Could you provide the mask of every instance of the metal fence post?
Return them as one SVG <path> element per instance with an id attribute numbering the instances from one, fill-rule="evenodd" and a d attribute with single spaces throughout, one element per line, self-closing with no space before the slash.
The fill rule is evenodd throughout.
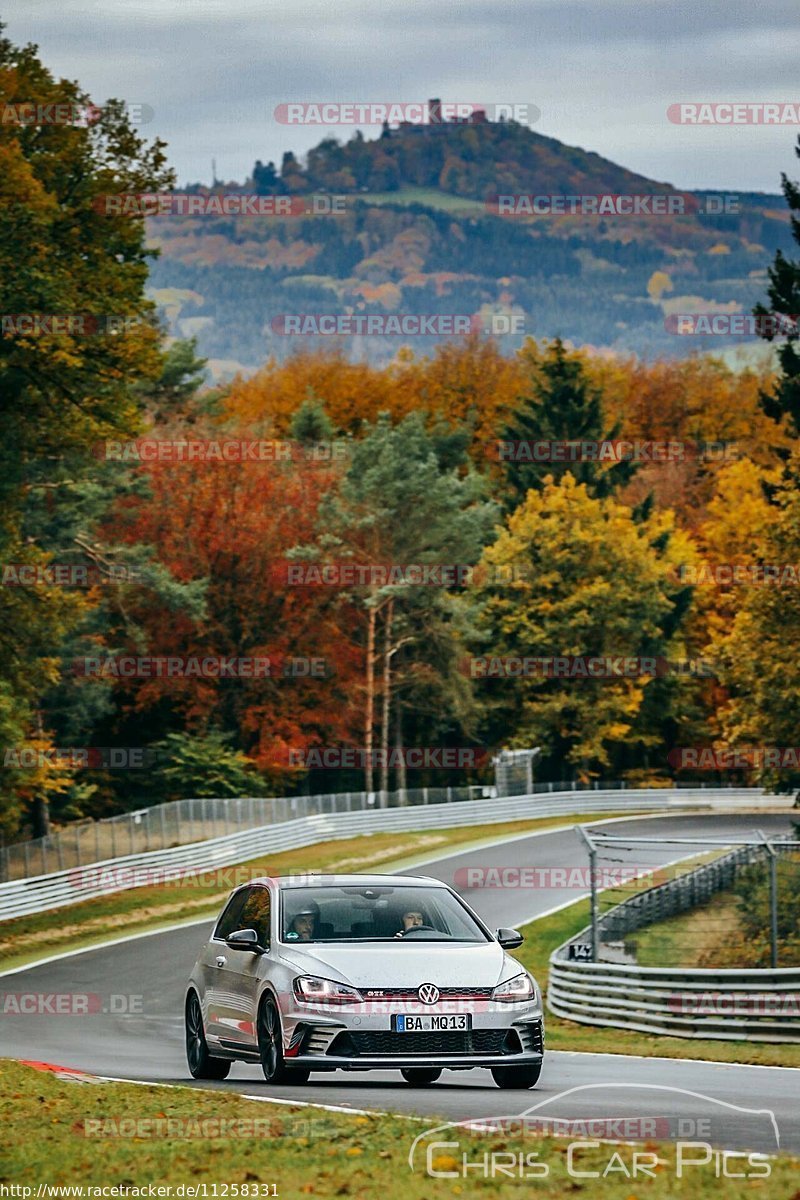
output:
<path id="1" fill-rule="evenodd" d="M 777 897 L 777 854 L 770 845 L 771 856 L 770 863 L 771 920 L 771 965 L 773 969 L 778 968 L 778 920 Z"/>
<path id="2" fill-rule="evenodd" d="M 591 961 L 596 963 L 598 959 L 598 903 L 597 896 L 596 863 L 597 853 L 595 845 L 583 826 L 576 826 L 578 832 L 586 844 L 588 849 L 590 874 L 590 898 L 591 920 Z"/>
<path id="3" fill-rule="evenodd" d="M 773 969 L 777 968 L 778 962 L 778 922 L 777 899 L 777 852 L 772 844 L 760 828 L 757 833 L 762 837 L 769 857 L 770 877 L 770 943 L 771 965 Z"/>

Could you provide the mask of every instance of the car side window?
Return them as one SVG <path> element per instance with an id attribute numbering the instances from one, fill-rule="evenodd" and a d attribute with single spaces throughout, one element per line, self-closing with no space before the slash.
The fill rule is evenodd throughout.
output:
<path id="1" fill-rule="evenodd" d="M 239 921 L 242 910 L 249 893 L 253 889 L 243 889 L 233 895 L 219 920 L 214 934 L 215 938 L 224 940 L 233 932 L 243 927 Z"/>
<path id="2" fill-rule="evenodd" d="M 264 887 L 256 887 L 249 890 L 245 903 L 241 911 L 239 928 L 246 929 L 253 929 L 257 933 L 259 945 L 266 947 L 270 945 L 270 894 L 268 889 Z"/>

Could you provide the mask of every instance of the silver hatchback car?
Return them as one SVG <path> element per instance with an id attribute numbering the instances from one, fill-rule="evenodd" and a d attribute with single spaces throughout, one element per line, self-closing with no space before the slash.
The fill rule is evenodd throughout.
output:
<path id="1" fill-rule="evenodd" d="M 436 879 L 385 875 L 335 875 L 304 881 L 270 878 L 254 880 L 232 892 L 189 978 L 185 1006 L 187 1060 L 193 1078 L 225 1079 L 234 1060 L 259 1063 L 270 1083 L 305 1083 L 311 1071 L 397 1069 L 413 1085 L 433 1084 L 443 1070 L 490 1069 L 496 1083 L 503 1088 L 531 1088 L 539 1080 L 544 1050 L 542 996 L 534 978 L 504 951 L 521 945 L 521 934 L 506 928 L 493 934 L 453 889 Z"/>

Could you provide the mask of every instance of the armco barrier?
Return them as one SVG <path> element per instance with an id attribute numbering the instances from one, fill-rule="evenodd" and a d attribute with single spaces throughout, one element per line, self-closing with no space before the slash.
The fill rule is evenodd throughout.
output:
<path id="1" fill-rule="evenodd" d="M 568 957 L 571 945 L 589 940 L 589 927 L 556 949 L 550 958 L 547 1004 L 552 1014 L 583 1024 L 630 1029 L 651 1034 L 710 1039 L 800 1043 L 800 968 L 705 969 L 666 966 L 653 968 L 629 964 L 587 962 Z M 750 845 L 633 897 L 610 909 L 597 924 L 604 941 L 618 940 L 634 930 L 706 902 L 714 893 L 733 883 L 737 869 L 765 856 L 764 846 Z M 777 852 L 783 847 L 773 839 L 772 846 Z"/>
<path id="2" fill-rule="evenodd" d="M 44 911 L 140 885 L 144 876 L 153 883 L 160 877 L 207 872 L 268 854 L 361 834 L 392 831 L 438 829 L 553 816 L 609 811 L 655 812 L 699 806 L 705 808 L 772 804 L 784 806 L 792 804 L 791 797 L 765 797 L 760 789 L 669 789 L 648 789 L 573 791 L 465 801 L 443 804 L 309 816 L 163 850 L 114 858 L 89 866 L 0 884 L 0 921 Z"/>
<path id="3" fill-rule="evenodd" d="M 800 968 L 754 969 L 699 969 L 657 968 L 569 961 L 559 957 L 560 949 L 551 956 L 547 1003 L 552 1014 L 579 1023 L 691 1038 L 800 1043 Z"/>

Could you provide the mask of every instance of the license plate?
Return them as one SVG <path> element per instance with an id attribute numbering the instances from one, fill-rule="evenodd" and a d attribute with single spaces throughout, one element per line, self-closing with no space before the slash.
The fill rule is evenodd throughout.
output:
<path id="1" fill-rule="evenodd" d="M 392 1029 L 396 1032 L 470 1031 L 471 1027 L 471 1014 L 447 1014 L 437 1015 L 433 1014 L 417 1015 L 396 1014 L 392 1019 Z"/>

